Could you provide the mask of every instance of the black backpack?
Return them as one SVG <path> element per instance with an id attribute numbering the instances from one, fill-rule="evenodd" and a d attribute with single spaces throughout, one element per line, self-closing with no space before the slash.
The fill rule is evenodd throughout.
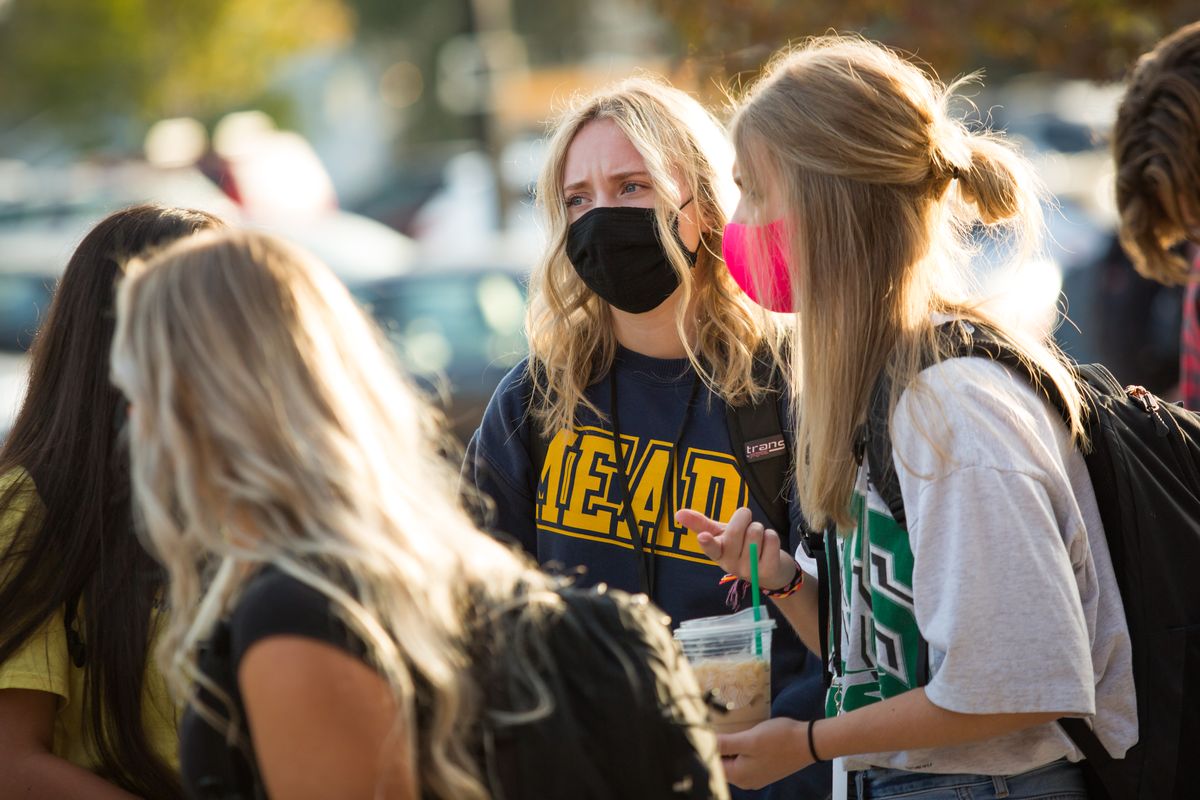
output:
<path id="1" fill-rule="evenodd" d="M 694 681 L 680 681 L 688 668 L 681 651 L 670 635 L 663 613 L 642 597 L 600 587 L 583 589 L 568 585 L 556 590 L 563 601 L 561 611 L 543 619 L 515 608 L 493 628 L 492 657 L 477 658 L 485 691 L 484 705 L 492 712 L 483 723 L 483 749 L 494 800 L 622 800 L 626 798 L 678 798 L 682 800 L 706 800 L 729 797 L 714 738 L 708 725 L 707 706 Z M 553 704 L 548 714 L 527 721 L 503 721 L 493 712 L 520 712 L 536 706 L 537 698 L 529 696 L 526 677 L 532 673 L 541 679 Z M 513 623 L 533 628 L 530 636 L 512 636 Z"/>
<path id="2" fill-rule="evenodd" d="M 1066 717 L 1059 722 L 1085 756 L 1084 770 L 1092 796 L 1112 800 L 1165 800 L 1185 797 L 1191 759 L 1200 753 L 1200 690 L 1193 684 L 1200 671 L 1200 544 L 1200 416 L 1161 400 L 1140 386 L 1122 387 L 1104 366 L 1093 364 L 1075 367 L 1085 391 L 1091 452 L 1085 455 L 1119 586 L 1131 638 L 1140 741 L 1121 759 L 1112 759 L 1084 720 Z M 874 386 L 867 424 L 860 431 L 856 455 L 867 460 L 869 479 L 899 524 L 905 525 L 904 504 L 893 462 L 888 415 L 889 385 L 883 377 Z M 938 332 L 950 338 L 953 355 L 991 358 L 1023 375 L 1061 413 L 1065 404 L 1052 383 L 986 330 L 951 323 Z M 837 627 L 838 567 L 835 558 L 818 560 L 830 596 L 822 592 L 822 630 L 827 620 Z M 806 550 L 825 546 L 827 555 L 836 552 L 831 535 L 807 535 Z M 920 641 L 921 685 L 928 681 L 927 643 Z M 1194 786 L 1186 795 L 1196 797 Z"/>

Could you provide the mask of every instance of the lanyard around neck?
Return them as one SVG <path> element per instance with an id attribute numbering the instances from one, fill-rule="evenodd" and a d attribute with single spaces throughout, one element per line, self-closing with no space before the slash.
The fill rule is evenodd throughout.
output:
<path id="1" fill-rule="evenodd" d="M 643 592 L 654 599 L 656 565 L 655 552 L 655 537 L 664 513 L 674 504 L 674 472 L 675 456 L 690 418 L 692 408 L 697 398 L 700 385 L 699 375 L 694 375 L 689 397 L 681 417 L 680 424 L 669 451 L 665 474 L 659 498 L 659 512 L 652 521 L 647 541 L 643 541 L 633 508 L 633 497 L 630 488 L 629 470 L 622 442 L 621 429 L 618 406 L 617 369 L 615 364 L 610 372 L 610 409 L 614 450 L 617 462 L 616 472 L 622 496 L 623 517 L 630 534 L 636 555 L 640 580 Z"/>

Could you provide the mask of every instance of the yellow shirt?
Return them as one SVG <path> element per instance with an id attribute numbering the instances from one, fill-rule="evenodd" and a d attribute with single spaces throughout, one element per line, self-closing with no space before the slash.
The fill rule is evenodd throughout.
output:
<path id="1" fill-rule="evenodd" d="M 90 709 L 84 702 L 86 671 L 73 663 L 68 654 L 63 613 L 60 609 L 6 661 L 0 664 L 0 689 L 23 689 L 47 692 L 58 696 L 52 753 L 90 771 L 96 771 L 99 766 L 99 757 L 90 732 Z M 165 681 L 153 663 L 153 644 L 152 640 L 143 686 L 142 717 L 148 743 L 155 753 L 174 769 L 178 770 L 177 711 L 169 697 Z M 21 480 L 28 489 L 21 489 L 8 506 L 0 510 L 0 554 L 6 552 L 25 516 L 30 513 L 42 515 L 44 511 L 31 479 L 24 470 L 14 470 L 0 477 L 0 497 Z M 121 635 L 121 630 L 114 630 L 111 635 Z M 0 573 L 0 582 L 8 577 Z"/>

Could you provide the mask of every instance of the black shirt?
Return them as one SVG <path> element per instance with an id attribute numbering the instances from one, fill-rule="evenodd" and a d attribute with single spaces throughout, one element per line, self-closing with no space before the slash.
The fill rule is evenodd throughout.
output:
<path id="1" fill-rule="evenodd" d="M 552 713 L 530 721 L 501 724 L 479 722 L 468 729 L 466 745 L 495 796 L 516 800 L 614 800 L 627 798 L 705 800 L 726 796 L 714 740 L 707 730 L 705 707 L 697 691 L 678 681 L 684 658 L 666 629 L 661 611 L 619 591 L 561 588 L 564 612 L 526 617 L 517 609 L 488 625 L 467 621 L 473 633 L 468 656 L 485 708 L 528 712 L 532 700 L 524 678 L 532 669 L 552 697 Z M 200 670 L 230 700 L 231 710 L 200 686 L 199 699 L 226 719 L 237 720 L 238 741 L 233 743 L 190 706 L 180 724 L 181 776 L 186 795 L 194 800 L 257 800 L 267 797 L 255 759 L 237 680 L 239 662 L 257 641 L 276 635 L 299 636 L 330 644 L 363 659 L 366 648 L 336 616 L 326 596 L 275 568 L 267 567 L 250 580 L 231 615 L 217 626 L 197 657 Z M 419 674 L 414 674 L 416 729 L 427 730 L 429 689 Z M 510 633 L 533 624 L 527 642 L 510 648 Z M 418 762 L 427 757 L 418 741 Z"/>
<path id="2" fill-rule="evenodd" d="M 231 615 L 219 623 L 210 639 L 199 648 L 198 669 L 232 701 L 232 712 L 203 686 L 197 687 L 201 702 L 224 718 L 237 721 L 238 742 L 229 744 L 224 730 L 217 730 L 190 705 L 185 712 L 180 723 L 180 756 L 182 781 L 186 795 L 197 800 L 229 800 L 267 797 L 257 769 L 237 679 L 241 659 L 256 642 L 276 635 L 297 636 L 328 643 L 362 659 L 366 648 L 336 616 L 326 595 L 273 567 L 266 567 L 250 580 Z"/>

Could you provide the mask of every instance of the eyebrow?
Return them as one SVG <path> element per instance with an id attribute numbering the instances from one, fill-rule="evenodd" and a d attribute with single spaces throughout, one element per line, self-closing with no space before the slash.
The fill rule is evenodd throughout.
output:
<path id="1" fill-rule="evenodd" d="M 613 183 L 617 183 L 634 178 L 642 178 L 648 181 L 650 177 L 649 173 L 643 170 L 633 170 L 620 172 L 607 176 L 607 180 Z M 564 186 L 564 192 L 569 192 L 586 187 L 589 184 L 587 180 L 575 182 Z"/>

